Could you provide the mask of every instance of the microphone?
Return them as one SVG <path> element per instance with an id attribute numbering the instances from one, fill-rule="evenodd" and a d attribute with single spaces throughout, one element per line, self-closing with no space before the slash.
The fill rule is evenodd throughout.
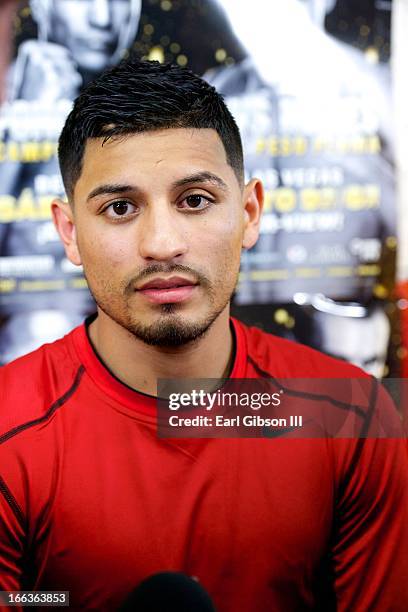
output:
<path id="1" fill-rule="evenodd" d="M 117 612 L 216 612 L 215 608 L 206 590 L 202 587 L 200 583 L 188 576 L 180 572 L 162 572 L 151 575 L 141 582 L 128 596 Z"/>

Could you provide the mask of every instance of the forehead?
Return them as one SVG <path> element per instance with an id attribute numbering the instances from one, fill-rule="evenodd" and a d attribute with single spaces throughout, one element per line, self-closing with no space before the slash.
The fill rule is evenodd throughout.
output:
<path id="1" fill-rule="evenodd" d="M 47 5 L 46 6 L 47 8 L 51 8 L 54 15 L 74 16 L 83 9 L 90 10 L 88 9 L 97 10 L 99 5 L 107 6 L 112 9 L 120 8 L 125 9 L 129 8 L 131 4 L 139 4 L 141 0 L 55 0 Z"/>
<path id="2" fill-rule="evenodd" d="M 238 185 L 238 181 L 232 168 L 228 163 L 223 143 L 215 130 L 209 129 L 181 129 L 170 129 L 127 135 L 123 137 L 112 138 L 105 142 L 102 138 L 89 139 L 86 144 L 83 160 L 81 175 L 75 188 L 75 193 L 81 192 L 99 182 L 113 182 L 124 181 L 135 182 L 143 188 L 150 189 L 154 186 L 164 186 L 185 175 L 200 171 L 207 171 L 218 174 L 227 184 Z"/>
<path id="3" fill-rule="evenodd" d="M 334 8 L 336 4 L 337 0 L 305 0 L 314 8 L 320 8 L 325 9 L 326 12 L 331 12 Z"/>

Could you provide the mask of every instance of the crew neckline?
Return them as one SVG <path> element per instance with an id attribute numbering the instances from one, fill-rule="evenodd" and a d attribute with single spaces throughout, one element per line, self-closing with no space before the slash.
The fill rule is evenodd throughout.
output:
<path id="1" fill-rule="evenodd" d="M 131 388 L 114 375 L 103 362 L 92 345 L 88 332 L 88 327 L 95 318 L 95 314 L 85 320 L 83 324 L 76 328 L 72 333 L 73 347 L 77 357 L 84 367 L 88 375 L 102 392 L 118 403 L 135 412 L 151 417 L 156 415 L 157 397 Z M 230 323 L 234 339 L 234 355 L 231 370 L 228 378 L 245 378 L 247 349 L 245 333 L 239 321 L 230 316 Z"/>

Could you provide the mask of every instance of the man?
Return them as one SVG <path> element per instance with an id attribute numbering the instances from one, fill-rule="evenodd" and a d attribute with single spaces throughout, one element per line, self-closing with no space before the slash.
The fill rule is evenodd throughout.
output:
<path id="1" fill-rule="evenodd" d="M 1 295 L 0 315 L 7 320 L 0 328 L 0 365 L 22 354 L 58 337 L 62 328 L 66 332 L 83 319 L 84 313 L 89 313 L 93 306 L 79 271 L 73 269 L 65 259 L 50 217 L 50 202 L 53 197 L 64 193 L 55 150 L 57 139 L 73 101 L 82 87 L 107 67 L 115 65 L 132 45 L 139 25 L 141 0 L 31 0 L 29 4 L 38 32 L 37 38 L 27 40 L 19 46 L 17 56 L 9 75 L 8 105 L 4 110 L 3 123 L 10 126 L 4 133 L 4 150 L 28 148 L 41 151 L 45 146 L 50 153 L 44 158 L 15 159 L 3 154 L 0 164 L 0 207 L 13 205 L 11 219 L 3 216 L 0 220 L 0 254 L 2 258 L 1 276 L 14 284 L 12 290 Z M 39 318 L 49 320 L 46 326 L 38 324 Z"/>
<path id="2" fill-rule="evenodd" d="M 38 28 L 38 39 L 29 40 L 20 45 L 13 76 L 12 97 L 29 100 L 71 98 L 77 95 L 79 86 L 104 70 L 107 66 L 116 64 L 133 42 L 138 28 L 141 8 L 141 0 L 30 0 L 30 6 L 34 20 Z"/>
<path id="3" fill-rule="evenodd" d="M 402 439 L 300 439 L 283 436 L 252 439 L 158 439 L 156 429 L 157 379 L 207 378 L 361 377 L 361 371 L 302 346 L 248 328 L 229 317 L 229 302 L 237 280 L 241 249 L 251 247 L 257 240 L 263 193 L 260 181 L 254 178 L 244 185 L 241 141 L 236 124 L 217 92 L 197 76 L 176 66 L 126 62 L 102 76 L 79 96 L 60 136 L 59 158 L 68 200 L 53 202 L 54 221 L 71 263 L 82 266 L 99 309 L 96 316 L 55 344 L 47 345 L 0 370 L 2 428 L 0 438 L 0 590 L 27 589 L 69 590 L 72 609 L 114 610 L 145 577 L 163 571 L 178 571 L 197 578 L 209 593 L 218 611 L 359 610 L 405 610 L 408 599 L 403 575 L 407 566 L 407 464 Z M 377 408 L 376 384 L 370 382 L 370 406 L 358 408 L 364 423 Z"/>

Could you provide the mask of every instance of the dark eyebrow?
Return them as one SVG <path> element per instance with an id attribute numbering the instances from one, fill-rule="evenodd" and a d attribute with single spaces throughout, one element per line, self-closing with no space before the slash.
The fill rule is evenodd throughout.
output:
<path id="1" fill-rule="evenodd" d="M 228 185 L 219 177 L 211 172 L 203 171 L 205 172 L 200 172 L 184 177 L 173 182 L 171 187 L 176 188 L 186 186 L 195 183 L 209 183 L 218 187 L 224 191 L 228 191 Z M 92 190 L 87 197 L 87 202 L 96 197 L 102 195 L 112 195 L 138 191 L 140 190 L 133 185 L 125 184 L 103 184 Z"/>
<path id="2" fill-rule="evenodd" d="M 135 186 L 124 184 L 105 184 L 97 187 L 91 191 L 87 197 L 86 202 L 100 195 L 119 194 L 137 190 Z"/>
<path id="3" fill-rule="evenodd" d="M 210 172 L 205 171 L 203 172 L 199 172 L 182 178 L 173 182 L 172 187 L 174 188 L 186 186 L 195 183 L 209 183 L 218 187 L 224 191 L 228 191 L 228 187 L 226 183 L 218 176 Z"/>

